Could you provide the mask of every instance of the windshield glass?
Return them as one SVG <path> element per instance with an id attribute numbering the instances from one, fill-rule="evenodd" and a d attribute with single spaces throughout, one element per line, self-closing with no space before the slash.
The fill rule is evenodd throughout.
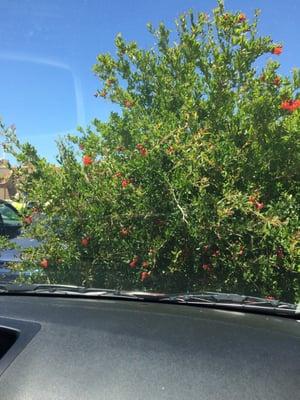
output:
<path id="1" fill-rule="evenodd" d="M 93 0 L 63 1 L 29 0 L 25 2 L 1 1 L 0 98 L 2 160 L 0 198 L 11 202 L 21 215 L 0 203 L 0 211 L 4 225 L 13 225 L 1 231 L 1 245 L 3 249 L 13 240 L 26 236 L 26 246 L 14 248 L 14 262 L 6 264 L 13 279 L 30 283 L 76 285 L 98 288 L 185 293 L 212 291 L 281 300 L 296 304 L 300 298 L 299 208 L 300 100 L 300 50 L 298 29 L 300 3 L 292 0 L 283 2 L 194 0 L 132 1 L 114 0 L 109 2 Z"/>

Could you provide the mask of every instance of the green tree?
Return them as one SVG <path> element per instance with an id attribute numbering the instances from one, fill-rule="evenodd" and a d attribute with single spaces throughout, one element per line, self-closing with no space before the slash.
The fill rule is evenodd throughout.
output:
<path id="1" fill-rule="evenodd" d="M 93 69 L 101 84 L 95 95 L 105 101 L 109 100 L 119 105 L 119 112 L 112 112 L 107 123 L 95 119 L 91 127 L 80 129 L 78 135 L 70 135 L 58 143 L 58 168 L 41 158 L 30 144 L 20 144 L 13 129 L 6 130 L 7 148 L 19 160 L 22 177 L 20 190 L 43 216 L 27 230 L 42 240 L 42 245 L 26 254 L 23 268 L 41 266 L 42 275 L 37 277 L 53 282 L 124 288 L 145 287 L 149 289 L 174 291 L 191 290 L 220 290 L 275 297 L 293 301 L 300 296 L 299 227 L 299 154 L 300 100 L 296 97 L 300 87 L 300 74 L 296 69 L 291 77 L 280 76 L 278 58 L 284 50 L 283 46 L 257 34 L 258 11 L 251 21 L 242 13 L 228 13 L 220 0 L 212 16 L 189 11 L 176 21 L 176 32 L 172 32 L 161 23 L 157 29 L 147 26 L 155 39 L 155 46 L 148 50 L 140 49 L 136 42 L 126 42 L 120 34 L 115 38 L 116 54 L 100 54 Z M 267 53 L 271 59 L 260 69 L 257 60 Z"/>

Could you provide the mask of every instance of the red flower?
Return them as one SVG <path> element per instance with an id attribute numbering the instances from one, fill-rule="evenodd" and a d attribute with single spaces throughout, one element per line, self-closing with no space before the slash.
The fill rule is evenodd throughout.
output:
<path id="1" fill-rule="evenodd" d="M 277 46 L 273 47 L 272 52 L 271 50 L 272 54 L 276 55 L 280 55 L 281 54 L 283 50 L 281 45 L 279 46 Z"/>
<path id="2" fill-rule="evenodd" d="M 147 156 L 148 154 L 148 150 L 141 144 L 137 144 L 136 147 L 139 151 L 142 156 Z"/>
<path id="3" fill-rule="evenodd" d="M 93 162 L 93 160 L 91 156 L 87 155 L 83 156 L 82 160 L 84 165 L 87 166 L 92 164 Z"/>
<path id="4" fill-rule="evenodd" d="M 281 104 L 281 109 L 286 110 L 292 112 L 296 110 L 296 109 L 300 107 L 300 99 L 293 100 L 291 99 L 292 100 L 283 101 Z"/>
<path id="5" fill-rule="evenodd" d="M 49 261 L 45 258 L 40 261 L 40 265 L 43 269 L 47 269 L 49 266 Z"/>
<path id="6" fill-rule="evenodd" d="M 133 262 L 132 260 L 129 264 L 131 268 L 135 268 L 137 264 L 137 262 L 133 260 Z"/>
<path id="7" fill-rule="evenodd" d="M 134 104 L 134 102 L 130 100 L 125 100 L 124 102 L 124 106 L 127 108 L 132 108 Z"/>
<path id="8" fill-rule="evenodd" d="M 277 248 L 276 253 L 277 258 L 281 258 L 280 259 L 284 258 L 284 253 L 282 248 L 280 247 L 281 248 Z"/>
<path id="9" fill-rule="evenodd" d="M 272 296 L 266 296 L 265 299 L 268 300 L 272 301 L 276 299 Z"/>
<path id="10" fill-rule="evenodd" d="M 89 245 L 90 239 L 89 237 L 85 237 L 81 239 L 81 243 L 83 247 L 87 247 Z"/>
<path id="11" fill-rule="evenodd" d="M 274 85 L 279 86 L 280 86 L 281 82 L 281 78 L 278 76 L 276 76 L 273 81 Z"/>
<path id="12" fill-rule="evenodd" d="M 242 256 L 244 253 L 244 247 L 242 246 L 241 245 L 240 250 L 237 254 L 237 255 Z"/>
<path id="13" fill-rule="evenodd" d="M 120 235 L 123 237 L 127 237 L 129 234 L 129 229 L 128 229 L 124 227 L 120 230 Z"/>
<path id="14" fill-rule="evenodd" d="M 130 268 L 136 268 L 138 261 L 138 256 L 135 256 L 131 261 L 129 264 Z"/>
<path id="15" fill-rule="evenodd" d="M 281 104 L 281 109 L 290 111 L 291 104 L 291 100 L 289 101 L 283 101 Z"/>
<path id="16" fill-rule="evenodd" d="M 240 13 L 238 17 L 238 21 L 240 22 L 244 22 L 246 19 L 246 15 L 244 13 Z"/>
<path id="17" fill-rule="evenodd" d="M 144 268 L 148 268 L 149 266 L 149 262 L 147 261 L 143 261 L 142 266 Z"/>
<path id="18" fill-rule="evenodd" d="M 143 272 L 141 272 L 141 280 L 142 282 L 150 278 L 150 273 L 145 271 Z"/>
<path id="19" fill-rule="evenodd" d="M 148 154 L 148 150 L 144 148 L 140 149 L 140 154 L 144 157 L 146 157 Z"/>
<path id="20" fill-rule="evenodd" d="M 30 225 L 31 224 L 33 219 L 31 215 L 27 216 L 26 216 L 23 221 L 24 221 L 25 224 Z"/>
<path id="21" fill-rule="evenodd" d="M 202 267 L 202 269 L 208 272 L 212 271 L 211 270 L 211 266 L 208 264 L 203 264 Z"/>
<path id="22" fill-rule="evenodd" d="M 255 205 L 256 209 L 260 210 L 264 208 L 264 203 L 262 202 L 263 203 L 256 202 Z"/>
<path id="23" fill-rule="evenodd" d="M 122 188 L 126 188 L 130 183 L 130 180 L 126 179 L 123 179 L 121 183 L 122 187 Z"/>

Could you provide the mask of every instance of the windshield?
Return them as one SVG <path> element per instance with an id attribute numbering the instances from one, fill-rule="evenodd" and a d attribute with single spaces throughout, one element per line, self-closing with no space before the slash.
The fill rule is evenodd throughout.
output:
<path id="1" fill-rule="evenodd" d="M 14 262 L 6 264 L 6 282 L 10 270 L 12 281 L 40 284 L 77 285 L 87 287 L 173 293 L 222 292 L 296 303 L 300 300 L 300 211 L 299 175 L 300 83 L 300 55 L 298 25 L 300 14 L 300 3 L 292 0 L 283 2 L 194 0 L 132 1 L 114 0 L 109 2 L 93 0 L 63 1 L 29 0 L 25 2 L 1 1 L 0 31 L 1 94 L 0 99 L 2 157 L 0 198 L 14 204 L 14 209 L 0 203 L 2 221 L 1 244 L 3 249 L 13 240 L 26 236 L 28 245 L 14 248 Z"/>

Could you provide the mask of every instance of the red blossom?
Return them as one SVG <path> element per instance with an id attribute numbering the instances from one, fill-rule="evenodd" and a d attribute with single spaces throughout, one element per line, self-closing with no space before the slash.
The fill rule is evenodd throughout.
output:
<path id="1" fill-rule="evenodd" d="M 139 151 L 141 155 L 145 157 L 146 156 L 148 155 L 148 151 L 143 145 L 139 143 L 139 144 L 136 145 L 136 147 Z"/>
<path id="2" fill-rule="evenodd" d="M 256 202 L 255 205 L 256 209 L 259 210 L 263 209 L 264 207 L 264 203 L 263 202 L 259 203 L 261 202 Z"/>
<path id="3" fill-rule="evenodd" d="M 34 218 L 30 215 L 28 216 L 26 216 L 23 221 L 24 221 L 25 224 L 30 225 L 32 223 L 33 219 Z"/>
<path id="4" fill-rule="evenodd" d="M 295 99 L 297 100 L 290 99 L 292 100 L 287 100 L 282 102 L 281 105 L 281 109 L 286 110 L 292 112 L 296 110 L 296 109 L 300 107 L 300 99 Z"/>
<path id="5" fill-rule="evenodd" d="M 281 82 L 281 78 L 278 76 L 276 76 L 273 81 L 274 85 L 279 86 L 280 86 Z"/>
<path id="6" fill-rule="evenodd" d="M 126 179 L 123 179 L 121 183 L 122 187 L 122 188 L 126 188 L 130 183 L 130 180 Z"/>
<path id="7" fill-rule="evenodd" d="M 146 157 L 148 154 L 148 150 L 144 148 L 140 149 L 140 154 L 144 157 Z"/>
<path id="8" fill-rule="evenodd" d="M 142 282 L 150 278 L 150 273 L 145 271 L 143 272 L 141 272 L 141 280 Z"/>
<path id="9" fill-rule="evenodd" d="M 290 110 L 291 105 L 291 101 L 283 101 L 281 104 L 281 109 L 286 110 Z"/>
<path id="10" fill-rule="evenodd" d="M 280 246 L 278 249 L 277 247 L 276 254 L 277 258 L 281 259 L 284 258 L 284 253 L 282 248 Z"/>
<path id="11" fill-rule="evenodd" d="M 120 230 L 120 235 L 123 237 L 127 237 L 129 234 L 129 229 L 124 227 Z"/>
<path id="12" fill-rule="evenodd" d="M 138 256 L 135 256 L 131 261 L 129 264 L 130 268 L 136 268 L 137 264 L 139 259 Z"/>
<path id="13" fill-rule="evenodd" d="M 134 260 L 129 263 L 130 268 L 135 268 L 137 264 L 137 261 Z"/>
<path id="14" fill-rule="evenodd" d="M 49 266 L 49 261 L 45 258 L 40 261 L 40 265 L 43 269 L 47 269 Z"/>
<path id="15" fill-rule="evenodd" d="M 134 102 L 130 100 L 125 100 L 124 102 L 124 106 L 127 108 L 132 108 L 134 104 Z"/>
<path id="16" fill-rule="evenodd" d="M 87 155 L 83 156 L 82 160 L 84 165 L 87 166 L 92 164 L 93 162 L 93 158 L 91 156 Z"/>
<path id="17" fill-rule="evenodd" d="M 266 296 L 265 299 L 268 300 L 272 301 L 276 299 L 272 296 Z"/>
<path id="18" fill-rule="evenodd" d="M 241 246 L 239 252 L 238 251 L 237 255 L 242 256 L 244 253 L 244 248 L 245 247 Z"/>
<path id="19" fill-rule="evenodd" d="M 275 46 L 274 48 L 273 46 L 272 52 L 271 50 L 272 54 L 276 55 L 280 55 L 281 54 L 283 50 L 282 46 Z"/>
<path id="20" fill-rule="evenodd" d="M 81 244 L 83 247 L 87 247 L 89 245 L 90 239 L 89 237 L 85 237 L 81 239 Z"/>
<path id="21" fill-rule="evenodd" d="M 246 15 L 244 13 L 240 13 L 238 17 L 238 21 L 240 22 L 244 22 L 246 19 Z"/>
<path id="22" fill-rule="evenodd" d="M 211 272 L 211 266 L 208 264 L 203 264 L 202 267 L 203 270 L 207 272 Z"/>

